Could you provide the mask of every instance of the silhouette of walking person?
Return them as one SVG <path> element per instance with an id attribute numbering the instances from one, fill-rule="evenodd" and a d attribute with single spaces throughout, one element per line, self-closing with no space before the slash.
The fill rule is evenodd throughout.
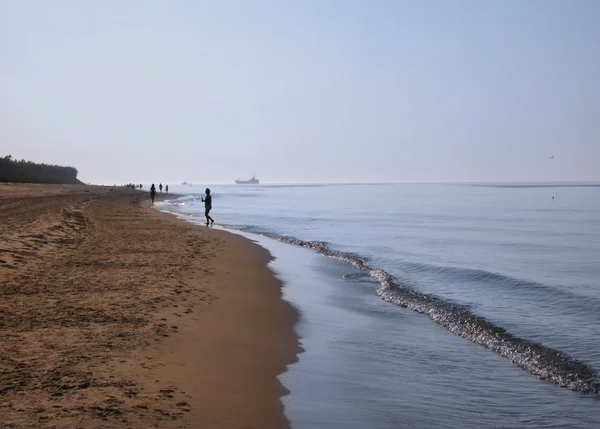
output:
<path id="1" fill-rule="evenodd" d="M 156 194 L 156 189 L 154 183 L 151 185 L 150 192 L 152 203 L 153 205 L 154 203 L 154 202 Z"/>
<path id="2" fill-rule="evenodd" d="M 165 186 L 165 191 L 168 195 L 168 191 L 169 189 L 168 184 L 166 185 Z"/>
<path id="3" fill-rule="evenodd" d="M 206 192 L 206 196 L 205 198 L 201 198 L 201 201 L 205 203 L 205 209 L 206 225 L 208 228 L 209 224 L 209 220 L 210 222 L 210 226 L 214 225 L 214 220 L 209 215 L 210 212 L 212 208 L 212 198 L 210 194 L 210 189 L 206 187 L 205 194 Z"/>
<path id="4" fill-rule="evenodd" d="M 159 189 L 162 194 L 163 187 L 162 183 L 159 184 Z"/>

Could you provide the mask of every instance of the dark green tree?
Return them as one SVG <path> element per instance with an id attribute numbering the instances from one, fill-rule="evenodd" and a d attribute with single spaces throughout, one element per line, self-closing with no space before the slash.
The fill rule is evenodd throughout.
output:
<path id="1" fill-rule="evenodd" d="M 58 184 L 80 184 L 81 182 L 77 179 L 78 171 L 74 167 L 34 163 L 35 162 L 23 160 L 18 161 L 13 159 L 11 155 L 7 155 L 0 159 L 0 182 L 33 183 Z"/>

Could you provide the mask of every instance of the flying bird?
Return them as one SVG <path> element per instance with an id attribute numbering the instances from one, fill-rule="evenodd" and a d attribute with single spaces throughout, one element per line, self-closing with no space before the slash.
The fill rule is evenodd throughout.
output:
<path id="1" fill-rule="evenodd" d="M 550 159 L 554 159 L 555 156 L 549 156 Z"/>

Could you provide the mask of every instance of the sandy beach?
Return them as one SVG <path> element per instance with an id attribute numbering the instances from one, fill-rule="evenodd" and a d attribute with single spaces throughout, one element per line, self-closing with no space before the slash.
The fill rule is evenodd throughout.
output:
<path id="1" fill-rule="evenodd" d="M 280 399 L 286 392 L 276 377 L 297 358 L 297 339 L 292 330 L 297 315 L 291 306 L 281 299 L 281 285 L 268 268 L 269 252 L 241 236 L 192 225 L 152 209 L 147 193 L 120 188 L 75 186 L 0 185 L 0 428 L 288 428 Z"/>

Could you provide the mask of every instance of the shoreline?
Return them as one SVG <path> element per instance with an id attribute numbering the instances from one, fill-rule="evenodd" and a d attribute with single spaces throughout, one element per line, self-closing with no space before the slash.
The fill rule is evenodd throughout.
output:
<path id="1" fill-rule="evenodd" d="M 287 392 L 278 378 L 297 357 L 299 342 L 293 328 L 298 316 L 296 310 L 282 298 L 282 284 L 267 266 L 272 257 L 267 250 L 248 239 L 226 231 L 205 229 L 152 208 L 146 195 L 138 191 L 109 187 L 0 184 L 1 264 L 0 333 L 8 345 L 0 354 L 0 423 L 16 428 L 36 426 L 129 428 L 134 427 L 239 427 L 278 428 L 289 427 L 281 399 Z M 164 199 L 178 196 L 162 194 Z"/>

